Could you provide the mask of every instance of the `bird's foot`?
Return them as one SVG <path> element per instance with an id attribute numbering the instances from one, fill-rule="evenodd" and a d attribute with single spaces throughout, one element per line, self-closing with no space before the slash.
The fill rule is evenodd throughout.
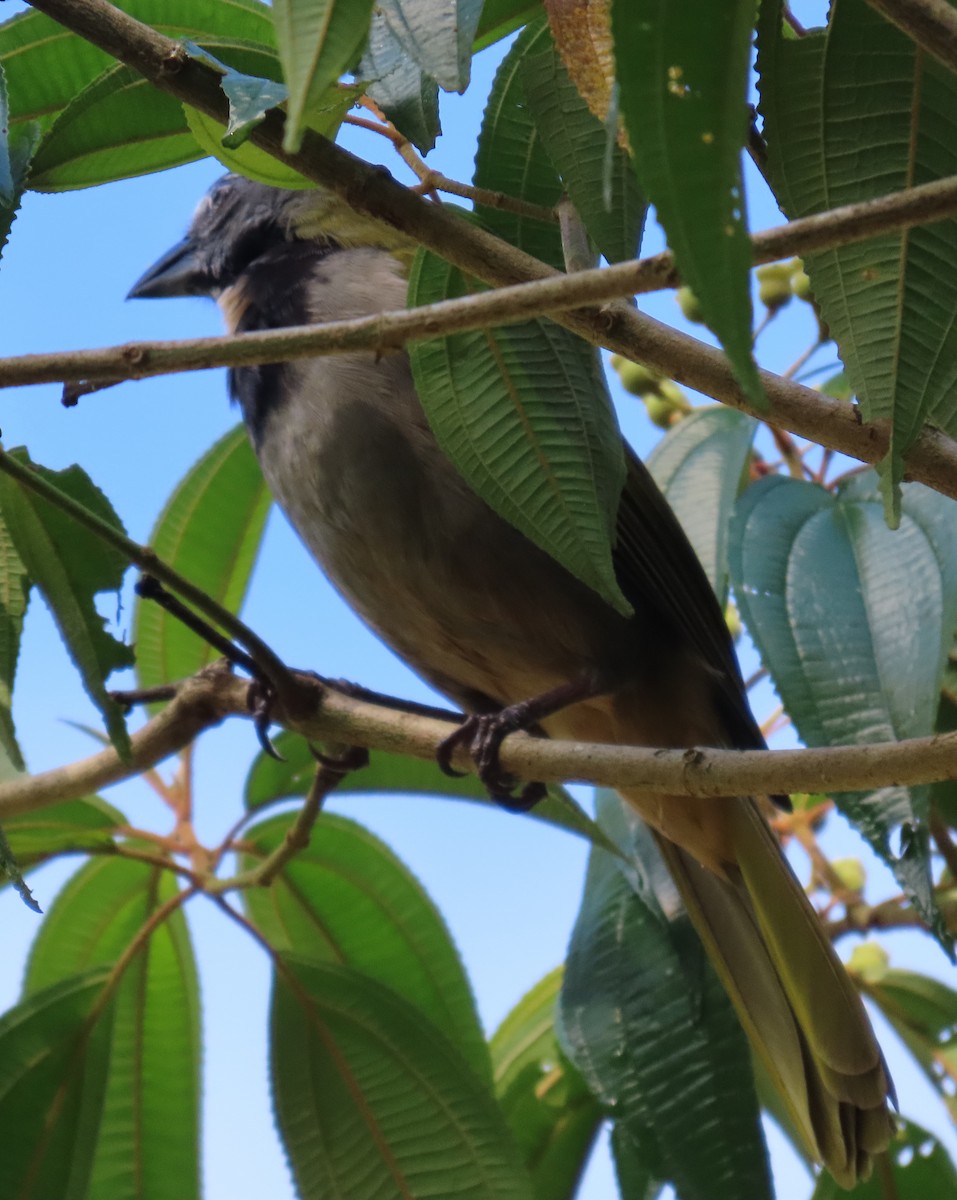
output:
<path id="1" fill-rule="evenodd" d="M 523 813 L 531 810 L 546 794 L 546 785 L 535 781 L 526 783 L 519 793 L 515 794 L 519 781 L 502 767 L 499 756 L 502 743 L 508 735 L 526 727 L 527 721 L 526 704 L 517 704 L 489 714 L 472 714 L 464 718 L 459 727 L 440 744 L 436 756 L 439 767 L 446 774 L 454 777 L 462 775 L 451 764 L 453 754 L 458 747 L 467 747 L 475 765 L 478 776 L 495 802 L 508 811 Z"/>

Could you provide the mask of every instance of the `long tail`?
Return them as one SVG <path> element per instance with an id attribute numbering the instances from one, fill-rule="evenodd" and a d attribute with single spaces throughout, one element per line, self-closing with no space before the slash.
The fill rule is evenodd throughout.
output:
<path id="1" fill-rule="evenodd" d="M 862 1003 L 806 895 L 753 801 L 738 801 L 727 805 L 728 830 L 737 865 L 726 867 L 724 878 L 703 866 L 687 852 L 658 833 L 660 848 L 692 919 L 733 1002 L 743 1026 L 788 1105 L 793 1120 L 814 1157 L 823 1162 L 843 1187 L 850 1188 L 870 1173 L 873 1155 L 885 1149 L 895 1129 L 887 1101 L 895 1100 L 892 1083 Z"/>

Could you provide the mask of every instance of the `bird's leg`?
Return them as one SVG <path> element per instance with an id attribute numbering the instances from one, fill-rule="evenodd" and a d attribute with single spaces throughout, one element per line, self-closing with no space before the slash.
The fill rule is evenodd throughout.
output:
<path id="1" fill-rule="evenodd" d="M 533 732 L 540 721 L 569 706 L 609 691 L 614 685 L 607 673 L 591 670 L 538 695 L 491 712 L 469 714 L 455 731 L 440 744 L 437 753 L 437 760 L 441 770 L 448 775 L 459 775 L 451 766 L 452 755 L 458 747 L 467 746 L 475 764 L 478 775 L 494 800 L 509 811 L 527 812 L 545 796 L 547 788 L 540 782 L 529 782 L 515 795 L 516 779 L 503 770 L 498 757 L 502 743 L 509 734 L 521 730 Z"/>

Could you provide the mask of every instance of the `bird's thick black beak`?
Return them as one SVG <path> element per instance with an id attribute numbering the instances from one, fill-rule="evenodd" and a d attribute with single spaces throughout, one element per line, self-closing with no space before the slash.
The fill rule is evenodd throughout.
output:
<path id="1" fill-rule="evenodd" d="M 186 237 L 157 260 L 136 282 L 127 294 L 127 298 L 166 298 L 210 294 L 210 282 L 208 274 L 201 264 L 196 243 Z"/>

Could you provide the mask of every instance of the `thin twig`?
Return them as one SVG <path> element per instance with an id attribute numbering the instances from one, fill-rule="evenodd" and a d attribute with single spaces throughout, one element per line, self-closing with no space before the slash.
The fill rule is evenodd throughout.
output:
<path id="1" fill-rule="evenodd" d="M 783 378 L 790 379 L 794 379 L 798 373 L 821 347 L 826 344 L 820 337 L 803 352 L 798 357 L 783 373 Z"/>
<path id="2" fill-rule="evenodd" d="M 351 771 L 367 764 L 369 756 L 364 752 L 343 760 L 339 766 L 318 765 L 305 800 L 279 846 L 254 868 L 227 879 L 209 881 L 205 890 L 214 895 L 222 895 L 229 891 L 269 886 L 286 865 L 299 851 L 308 847 L 312 830 L 326 798 Z"/>
<path id="3" fill-rule="evenodd" d="M 504 193 L 464 183 L 450 178 L 428 166 L 421 180 L 422 187 L 432 189 L 470 200 L 473 204 L 511 213 L 517 216 L 533 219 L 552 224 L 556 223 L 558 219 L 555 209 L 538 205 Z"/>

